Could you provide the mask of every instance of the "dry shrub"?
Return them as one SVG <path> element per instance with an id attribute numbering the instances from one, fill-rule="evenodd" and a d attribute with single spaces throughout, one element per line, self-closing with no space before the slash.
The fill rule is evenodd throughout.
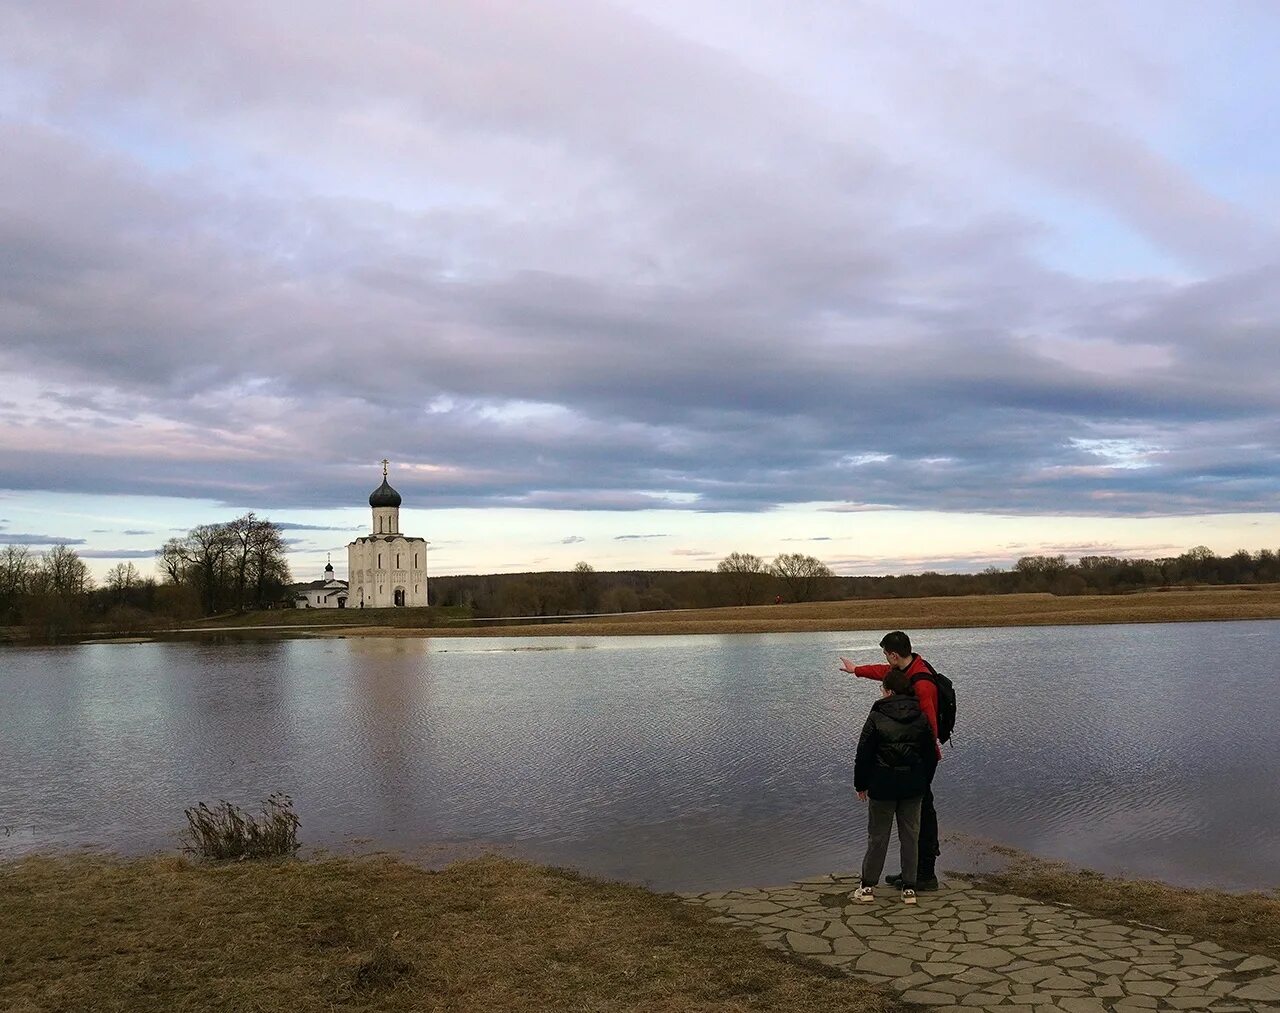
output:
<path id="1" fill-rule="evenodd" d="M 276 793 L 263 801 L 261 820 L 223 799 L 212 809 L 204 803 L 183 811 L 188 823 L 183 850 L 210 860 L 240 860 L 292 856 L 300 847 L 297 834 L 300 822 L 287 795 Z"/>

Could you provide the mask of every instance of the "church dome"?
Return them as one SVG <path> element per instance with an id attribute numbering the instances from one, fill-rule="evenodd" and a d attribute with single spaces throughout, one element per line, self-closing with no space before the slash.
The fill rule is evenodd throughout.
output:
<path id="1" fill-rule="evenodd" d="M 369 503 L 371 507 L 400 507 L 402 501 L 401 496 L 395 489 L 390 486 L 384 476 L 383 482 L 369 497 Z"/>

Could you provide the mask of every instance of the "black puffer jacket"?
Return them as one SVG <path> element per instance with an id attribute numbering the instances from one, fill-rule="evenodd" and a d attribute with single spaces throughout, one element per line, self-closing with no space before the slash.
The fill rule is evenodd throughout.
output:
<path id="1" fill-rule="evenodd" d="M 932 729 L 916 698 L 909 694 L 895 694 L 877 701 L 873 706 L 860 736 L 855 762 L 854 779 L 856 791 L 868 791 L 872 799 L 898 799 L 922 796 L 928 784 L 929 769 L 935 761 L 935 749 Z"/>

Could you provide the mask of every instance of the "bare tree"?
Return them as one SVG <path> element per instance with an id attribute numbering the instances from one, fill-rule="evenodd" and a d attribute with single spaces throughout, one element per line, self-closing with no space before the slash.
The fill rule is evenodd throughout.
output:
<path id="1" fill-rule="evenodd" d="M 118 596 L 126 594 L 141 583 L 141 575 L 132 562 L 122 562 L 108 570 L 106 577 L 107 587 Z"/>
<path id="2" fill-rule="evenodd" d="M 579 612 L 594 612 L 598 607 L 600 591 L 596 572 L 589 562 L 581 561 L 574 565 L 571 577 L 575 601 L 574 606 Z"/>
<path id="3" fill-rule="evenodd" d="M 751 604 L 759 599 L 769 572 L 768 564 L 762 558 L 749 553 L 732 552 L 717 564 L 717 572 L 724 575 L 729 585 L 733 599 L 738 604 Z"/>
<path id="4" fill-rule="evenodd" d="M 182 537 L 169 539 L 157 553 L 157 565 L 172 585 L 185 585 L 197 593 L 204 613 L 210 614 L 229 606 L 243 608 L 253 605 L 260 607 L 278 596 L 291 577 L 285 554 L 285 543 L 279 527 L 251 512 L 230 522 L 197 526 Z"/>
<path id="5" fill-rule="evenodd" d="M 228 559 L 229 569 L 232 576 L 232 596 L 234 603 L 242 609 L 245 604 L 251 552 L 256 538 L 259 523 L 254 512 L 250 512 L 225 524 L 228 547 Z"/>
<path id="6" fill-rule="evenodd" d="M 253 604 L 258 607 L 265 605 L 269 599 L 276 597 L 292 579 L 286 556 L 286 547 L 281 529 L 269 521 L 255 519 L 250 537 L 248 557 L 248 570 L 253 589 Z"/>
<path id="7" fill-rule="evenodd" d="M 812 600 L 821 591 L 827 580 L 833 576 L 832 571 L 823 563 L 814 557 L 797 553 L 777 555 L 769 570 L 786 584 L 791 599 L 798 602 Z"/>
<path id="8" fill-rule="evenodd" d="M 156 553 L 156 566 L 172 585 L 182 584 L 188 563 L 184 538 L 169 538 Z"/>
<path id="9" fill-rule="evenodd" d="M 184 571 L 188 578 L 193 580 L 201 596 L 202 605 L 207 615 L 214 613 L 223 602 L 222 590 L 225 582 L 227 558 L 231 548 L 231 541 L 225 524 L 207 524 L 194 527 L 181 542 L 181 550 L 186 566 Z"/>
<path id="10" fill-rule="evenodd" d="M 15 617 L 20 607 L 21 600 L 29 592 L 32 576 L 36 568 L 36 562 L 26 545 L 4 545 L 0 553 L 0 621 L 6 621 Z"/>
<path id="11" fill-rule="evenodd" d="M 61 597 L 75 597 L 92 590 L 93 581 L 86 565 L 74 551 L 65 544 L 60 543 L 55 545 L 41 556 L 39 567 L 47 591 Z"/>
<path id="12" fill-rule="evenodd" d="M 87 567 L 77 554 L 65 544 L 57 544 L 43 554 L 29 576 L 22 607 L 23 617 L 29 636 L 38 640 L 54 640 L 77 634 L 82 628 L 85 602 L 94 584 Z"/>

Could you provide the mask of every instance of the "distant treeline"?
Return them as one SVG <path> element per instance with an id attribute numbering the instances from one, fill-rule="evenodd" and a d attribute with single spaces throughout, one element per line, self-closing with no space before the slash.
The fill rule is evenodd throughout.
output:
<path id="1" fill-rule="evenodd" d="M 1280 553 L 1270 549 L 1219 556 L 1200 545 L 1178 556 L 1155 559 L 1085 556 L 1069 563 L 1065 556 L 1024 556 L 1010 569 L 991 567 L 974 574 L 925 573 L 897 576 L 836 576 L 816 557 L 786 553 L 769 562 L 748 553 L 731 553 L 712 571 L 644 571 L 598 572 L 585 560 L 568 572 L 431 577 L 429 587 L 431 605 L 459 607 L 475 617 L 534 616 L 628 612 L 825 600 L 1046 592 L 1057 595 L 1112 594 L 1159 588 L 1280 582 Z M 93 627 L 116 631 L 140 631 L 205 615 L 292 605 L 293 596 L 280 528 L 249 513 L 224 524 L 203 525 L 167 542 L 154 559 L 158 577 L 142 573 L 132 562 L 117 563 L 98 587 L 74 549 L 60 544 L 38 555 L 22 545 L 0 545 L 0 626 L 22 626 L 32 639 L 59 639 Z"/>
<path id="2" fill-rule="evenodd" d="M 22 626 L 32 640 L 53 640 L 75 636 L 92 627 L 136 632 L 219 612 L 274 607 L 285 601 L 291 578 L 279 527 L 250 513 L 227 522 L 197 526 L 183 536 L 170 539 L 156 554 L 154 568 L 159 577 L 144 572 L 132 562 L 119 562 L 108 571 L 104 584 L 98 585 L 74 549 L 62 543 L 36 554 L 24 545 L 0 545 L 0 626 Z"/>
<path id="3" fill-rule="evenodd" d="M 801 601 L 950 596 L 1046 592 L 1057 595 L 1112 594 L 1160 588 L 1280 582 L 1280 553 L 1270 549 L 1219 556 L 1200 545 L 1178 556 L 1155 559 L 1133 559 L 1110 556 L 1084 556 L 1070 563 L 1064 555 L 1021 557 L 1010 570 L 993 567 L 971 574 L 924 573 L 895 576 L 835 576 L 813 556 L 781 556 L 771 564 L 750 554 L 734 553 L 722 560 L 716 571 L 641 571 L 599 572 L 583 561 L 574 571 L 431 577 L 429 589 L 431 604 L 467 607 L 476 617 L 642 611 Z"/>

